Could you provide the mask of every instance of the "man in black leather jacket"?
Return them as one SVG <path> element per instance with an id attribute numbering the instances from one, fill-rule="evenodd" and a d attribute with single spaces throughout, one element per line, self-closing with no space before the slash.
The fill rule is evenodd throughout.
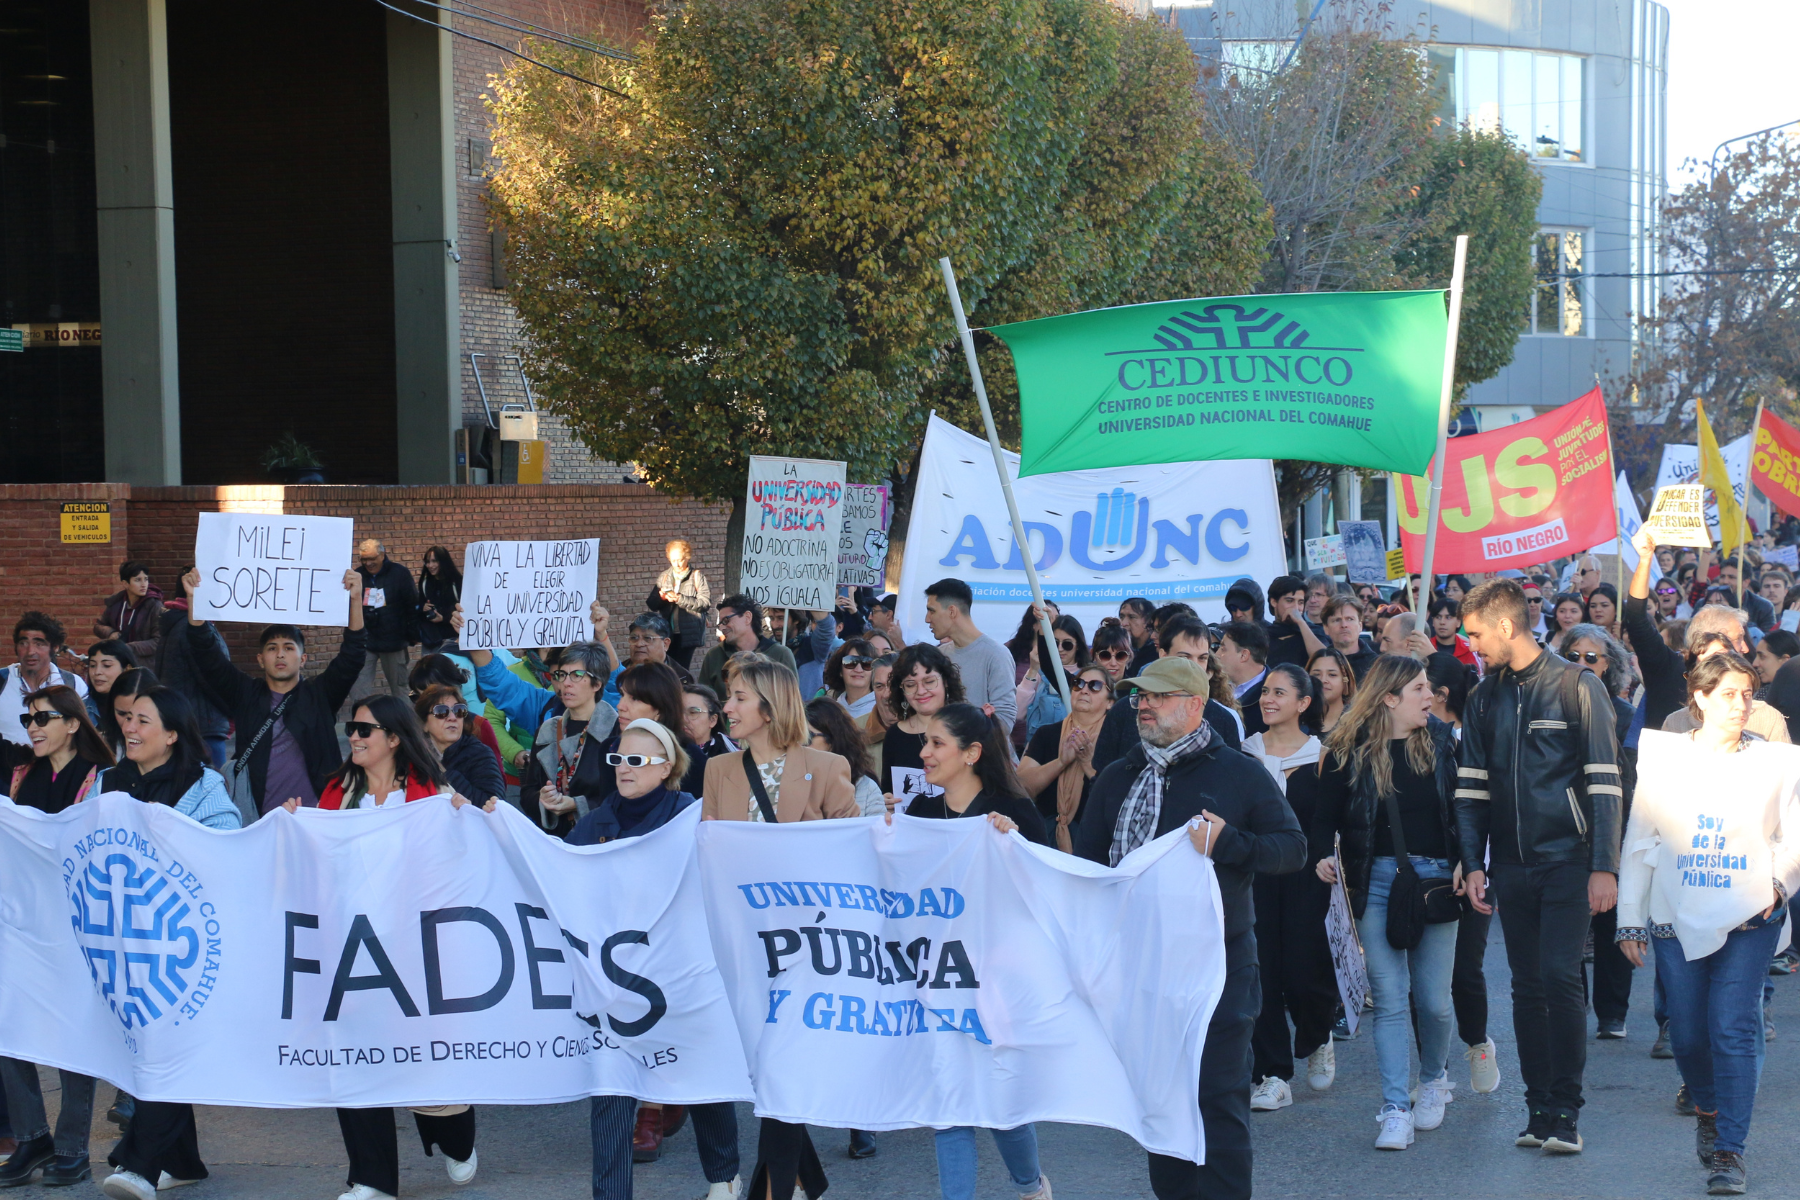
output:
<path id="1" fill-rule="evenodd" d="M 1599 678 L 1545 651 L 1532 638 L 1524 593 L 1515 580 L 1499 579 L 1478 586 L 1462 602 L 1463 627 L 1489 672 L 1470 698 L 1465 713 L 1456 807 L 1464 863 L 1490 863 L 1513 980 L 1514 1022 L 1530 1119 L 1517 1144 L 1565 1154 L 1583 1148 L 1577 1125 L 1586 1047 L 1586 1006 L 1581 960 L 1591 916 L 1615 907 L 1621 847 L 1623 798 L 1613 706 Z M 1466 873 L 1467 892 L 1478 911 L 1489 912 L 1487 872 L 1476 868 Z"/>

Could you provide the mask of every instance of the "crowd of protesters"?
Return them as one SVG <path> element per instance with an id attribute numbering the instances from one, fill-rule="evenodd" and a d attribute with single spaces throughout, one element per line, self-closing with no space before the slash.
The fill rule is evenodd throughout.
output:
<path id="1" fill-rule="evenodd" d="M 947 577 L 914 598 L 925 638 L 908 643 L 893 596 L 842 588 L 831 611 L 771 615 L 749 594 L 715 595 L 680 539 L 617 648 L 609 611 L 595 603 L 591 641 L 512 652 L 460 649 L 461 575 L 445 546 L 427 549 L 416 576 L 367 539 L 343 580 L 351 616 L 329 661 L 309 670 L 306 631 L 272 624 L 257 635 L 253 671 L 234 664 L 218 628 L 193 616 L 191 567 L 164 593 L 141 562 L 126 562 L 79 658 L 55 618 L 28 611 L 14 625 L 15 663 L 0 674 L 7 796 L 52 814 L 102 792 L 122 792 L 223 830 L 296 809 L 394 808 L 427 797 L 520 810 L 548 835 L 581 846 L 646 835 L 696 803 L 705 818 L 772 823 L 848 818 L 987 819 L 994 829 L 1110 868 L 1146 842 L 1181 828 L 1216 868 L 1224 919 L 1226 985 L 1207 1032 L 1197 1095 L 1208 1150 L 1204 1166 L 1151 1153 L 1148 1178 L 1159 1199 L 1251 1196 L 1251 1112 L 1276 1113 L 1339 1082 L 1335 1046 L 1364 1014 L 1344 1012 L 1325 917 L 1337 891 L 1353 918 L 1370 988 L 1377 1150 L 1401 1151 L 1446 1122 L 1458 1043 L 1474 1093 L 1500 1087 L 1484 963 L 1494 913 L 1502 925 L 1526 1110 L 1518 1147 L 1579 1154 L 1587 1042 L 1625 1038 L 1632 972 L 1655 959 L 1657 1036 L 1651 1055 L 1674 1058 L 1709 1193 L 1741 1194 L 1771 976 L 1795 971 L 1783 931 L 1787 896 L 1800 877 L 1789 769 L 1749 745 L 1786 742 L 1800 707 L 1800 589 L 1752 546 L 1730 557 L 1658 547 L 1640 533 L 1632 576 L 1608 583 L 1593 556 L 1490 577 L 1450 575 L 1426 594 L 1321 575 L 1236 580 L 1212 623 L 1188 603 L 1127 598 L 1092 631 L 1053 604 L 1028 606 L 1003 642 L 977 624 L 970 585 Z M 709 1200 L 821 1195 L 827 1162 L 805 1127 L 764 1118 L 746 1183 L 733 1104 L 660 1105 L 607 1096 L 590 1101 L 594 1197 L 629 1198 L 632 1172 L 691 1118 Z M 0 1187 L 87 1179 L 94 1080 L 62 1071 L 62 1116 L 49 1129 L 35 1064 L 0 1059 Z M 204 1177 L 192 1107 L 120 1096 L 109 1111 L 124 1129 L 102 1190 L 124 1200 Z M 1671 853 L 1715 779 L 1729 780 L 1734 837 L 1765 846 L 1773 901 L 1722 904 L 1687 887 Z M 339 1109 L 351 1200 L 397 1195 L 400 1159 L 390 1110 Z M 467 1103 L 413 1110 L 425 1151 L 441 1150 L 454 1183 L 476 1176 L 476 1112 Z M 1710 777 L 1638 780 L 1636 749 L 1645 728 L 1691 737 Z M 1019 1196 L 1051 1200 L 1033 1126 L 991 1131 Z M 935 1132 L 942 1195 L 975 1194 L 975 1130 Z M 851 1130 L 849 1157 L 877 1156 L 877 1135 Z"/>

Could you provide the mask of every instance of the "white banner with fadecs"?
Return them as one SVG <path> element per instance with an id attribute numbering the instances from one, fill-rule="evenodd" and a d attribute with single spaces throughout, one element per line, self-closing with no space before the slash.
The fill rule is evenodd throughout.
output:
<path id="1" fill-rule="evenodd" d="M 1236 460 L 1064 472 L 1018 479 L 1016 455 L 1005 455 L 1008 471 L 1046 598 L 1080 621 L 1090 642 L 1102 618 L 1117 615 L 1121 600 L 1140 595 L 1155 604 L 1188 601 L 1205 620 L 1225 620 L 1225 591 L 1242 576 L 1263 584 L 1288 570 L 1272 464 L 1265 460 Z M 929 640 L 923 588 L 943 577 L 958 577 L 972 586 L 976 626 L 1001 641 L 1011 638 L 1030 600 L 1029 585 L 988 443 L 933 415 L 925 438 L 901 571 L 896 612 L 909 641 Z"/>
<path id="2" fill-rule="evenodd" d="M 653 834 L 594 847 L 567 847 L 506 805 L 491 815 L 435 797 L 391 810 L 278 812 L 244 831 L 213 832 L 166 808 L 107 793 L 50 816 L 0 799 L 0 1054 L 100 1077 L 143 1099 L 267 1107 L 552 1103 L 603 1093 L 678 1104 L 753 1098 L 766 1116 L 863 1129 L 1065 1121 L 1116 1127 L 1154 1151 L 1200 1161 L 1205 1154 L 1196 1097 L 1204 1035 L 1224 982 L 1223 922 L 1213 869 L 1179 830 L 1135 852 L 1114 871 L 995 833 L 986 821 L 843 820 L 776 827 L 700 821 L 697 804 Z"/>

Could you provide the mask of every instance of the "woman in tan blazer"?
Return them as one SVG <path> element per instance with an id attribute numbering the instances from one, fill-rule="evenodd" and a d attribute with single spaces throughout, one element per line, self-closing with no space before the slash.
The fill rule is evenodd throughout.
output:
<path id="1" fill-rule="evenodd" d="M 755 765 L 779 823 L 860 816 L 848 762 L 841 756 L 809 747 L 810 732 L 795 672 L 771 661 L 754 661 L 738 665 L 727 677 L 727 695 L 723 707 L 733 739 L 746 748 L 744 753 L 719 755 L 709 759 L 705 769 L 703 817 L 710 819 L 764 821 L 746 769 L 746 755 Z"/>
<path id="2" fill-rule="evenodd" d="M 724 711 L 733 739 L 746 750 L 709 758 L 705 769 L 703 819 L 765 821 L 746 768 L 756 769 L 778 823 L 861 816 L 846 758 L 811 748 L 809 727 L 795 671 L 783 665 L 754 656 L 727 666 Z M 790 1200 L 797 1186 L 809 1196 L 820 1196 L 829 1184 L 805 1126 L 762 1118 L 759 1139 L 758 1164 L 746 1196 L 756 1200 Z"/>

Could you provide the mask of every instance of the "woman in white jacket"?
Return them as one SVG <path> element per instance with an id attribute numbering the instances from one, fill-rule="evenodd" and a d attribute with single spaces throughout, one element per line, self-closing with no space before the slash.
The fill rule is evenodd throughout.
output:
<path id="1" fill-rule="evenodd" d="M 1695 1149 L 1709 1172 L 1708 1193 L 1728 1196 L 1746 1191 L 1744 1153 L 1764 1048 L 1760 998 L 1769 960 L 1778 946 L 1789 896 L 1800 880 L 1800 749 L 1764 741 L 1744 729 L 1758 682 L 1755 668 L 1737 653 L 1723 653 L 1700 661 L 1688 675 L 1689 710 L 1701 726 L 1686 735 L 1646 731 L 1640 743 L 1638 785 L 1624 840 L 1616 938 L 1627 957 L 1641 967 L 1649 941 L 1656 939 L 1656 972 L 1666 994 L 1674 1055 L 1699 1117 Z"/>

